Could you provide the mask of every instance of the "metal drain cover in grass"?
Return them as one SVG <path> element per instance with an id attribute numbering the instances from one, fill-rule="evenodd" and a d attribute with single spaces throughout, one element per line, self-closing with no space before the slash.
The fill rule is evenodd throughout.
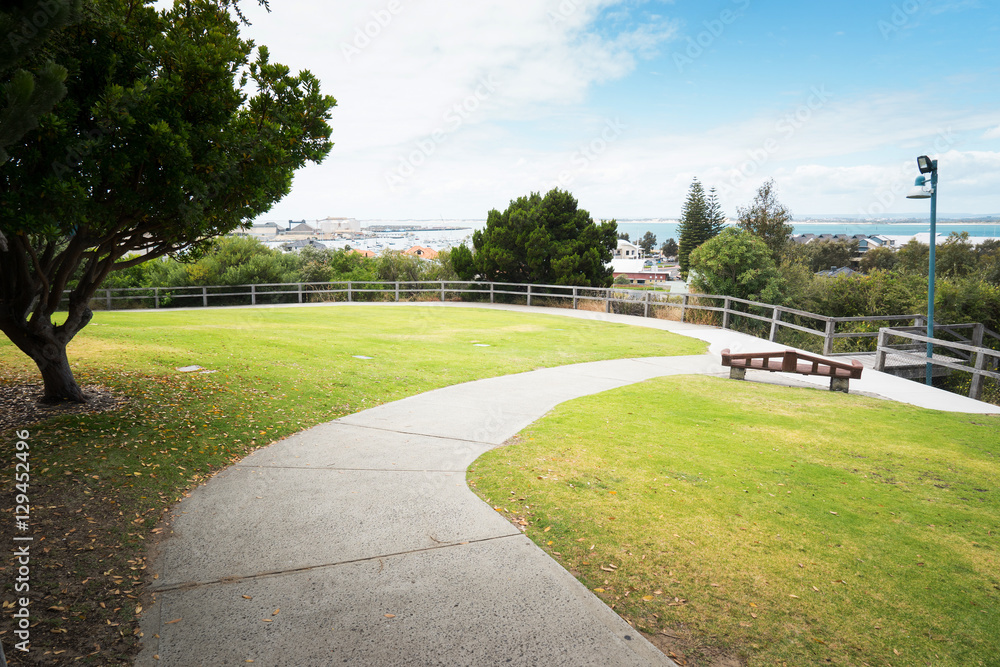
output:
<path id="1" fill-rule="evenodd" d="M 177 371 L 186 373 L 191 372 L 202 370 L 202 367 L 197 365 L 189 365 L 191 366 L 177 367 Z"/>
<path id="2" fill-rule="evenodd" d="M 353 358 L 365 360 L 370 360 L 374 359 L 373 357 L 360 355 L 353 355 Z"/>

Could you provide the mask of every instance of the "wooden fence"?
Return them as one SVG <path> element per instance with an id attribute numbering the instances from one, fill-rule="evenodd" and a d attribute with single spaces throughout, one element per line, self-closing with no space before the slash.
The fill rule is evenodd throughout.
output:
<path id="1" fill-rule="evenodd" d="M 649 289 L 609 288 L 534 284 L 456 281 L 389 282 L 370 281 L 337 282 L 290 283 L 226 286 L 111 288 L 99 290 L 91 302 L 91 308 L 103 310 L 142 308 L 166 308 L 308 303 L 339 301 L 348 302 L 448 300 L 558 305 L 563 307 L 601 309 L 605 312 L 676 319 L 684 322 L 692 319 L 726 328 L 740 329 L 776 342 L 782 332 L 797 332 L 805 335 L 798 346 L 814 347 L 824 355 L 851 354 L 866 346 L 861 341 L 871 338 L 870 351 L 879 333 L 877 325 L 897 323 L 921 328 L 927 320 L 923 315 L 906 315 L 834 318 L 780 306 L 719 295 L 679 294 Z M 870 326 L 871 331 L 844 331 L 860 324 Z M 841 351 L 835 350 L 835 341 L 844 340 Z M 807 345 L 811 338 L 816 338 L 816 345 Z"/>

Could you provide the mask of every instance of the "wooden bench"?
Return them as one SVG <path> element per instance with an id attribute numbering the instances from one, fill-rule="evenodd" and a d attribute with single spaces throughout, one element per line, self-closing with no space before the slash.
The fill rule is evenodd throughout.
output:
<path id="1" fill-rule="evenodd" d="M 770 372 L 782 372 L 827 377 L 831 377 L 830 390 L 848 393 L 849 379 L 860 379 L 863 368 L 862 364 L 854 359 L 850 363 L 835 361 L 793 350 L 788 350 L 777 352 L 760 352 L 731 354 L 729 348 L 722 350 L 722 365 L 731 368 L 730 375 L 732 379 L 745 379 L 746 370 L 762 370 Z"/>

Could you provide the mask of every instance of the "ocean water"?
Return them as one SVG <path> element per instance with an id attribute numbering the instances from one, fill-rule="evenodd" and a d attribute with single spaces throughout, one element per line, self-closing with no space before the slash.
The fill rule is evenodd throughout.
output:
<path id="1" fill-rule="evenodd" d="M 881 234 L 893 236 L 912 236 L 922 233 L 930 233 L 930 223 L 918 224 L 898 223 L 808 222 L 810 223 L 793 223 L 794 234 L 861 234 L 870 235 Z M 618 222 L 619 232 L 627 232 L 634 243 L 649 230 L 656 236 L 658 245 L 670 238 L 679 239 L 678 222 Z M 1000 223 L 980 224 L 973 223 L 955 224 L 936 224 L 936 231 L 942 237 L 946 237 L 953 232 L 967 231 L 971 237 L 979 237 L 1000 238 Z"/>

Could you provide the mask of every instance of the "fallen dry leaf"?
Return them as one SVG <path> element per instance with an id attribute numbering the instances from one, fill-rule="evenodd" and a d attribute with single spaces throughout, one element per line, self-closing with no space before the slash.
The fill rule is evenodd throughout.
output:
<path id="1" fill-rule="evenodd" d="M 273 622 L 273 619 L 262 619 L 262 622 L 270 623 Z"/>
<path id="2" fill-rule="evenodd" d="M 605 589 L 603 588 L 596 588 L 595 587 L 594 592 L 601 593 L 605 592 Z"/>
<path id="3" fill-rule="evenodd" d="M 252 598 L 252 597 L 248 595 L 244 595 L 242 596 L 244 599 L 251 600 Z"/>
<path id="4" fill-rule="evenodd" d="M 791 594 L 788 596 L 795 599 L 799 599 L 799 596 L 792 594 Z"/>
<path id="5" fill-rule="evenodd" d="M 179 622 L 183 619 L 182 618 L 178 618 L 164 623 L 165 625 L 172 624 Z"/>
<path id="6" fill-rule="evenodd" d="M 272 616 L 279 614 L 280 610 L 280 608 L 276 608 L 272 614 Z"/>
<path id="7" fill-rule="evenodd" d="M 385 616 L 383 617 L 390 618 L 395 618 L 395 616 L 396 615 L 387 613 L 383 615 Z"/>
<path id="8" fill-rule="evenodd" d="M 549 532 L 547 531 L 551 530 L 551 526 L 547 526 L 549 527 L 544 528 L 543 532 Z"/>
<path id="9" fill-rule="evenodd" d="M 654 596 L 652 595 L 647 595 L 642 597 L 642 600 L 646 601 L 650 601 L 654 599 Z"/>

